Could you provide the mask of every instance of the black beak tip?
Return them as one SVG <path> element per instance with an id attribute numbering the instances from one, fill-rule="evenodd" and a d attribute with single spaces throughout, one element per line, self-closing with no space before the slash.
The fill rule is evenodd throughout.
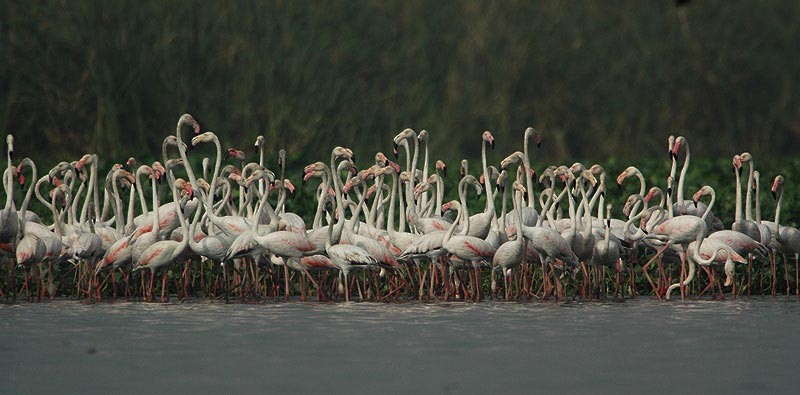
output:
<path id="1" fill-rule="evenodd" d="M 693 200 L 693 201 L 695 208 L 698 208 L 698 202 L 697 200 Z"/>
<path id="2" fill-rule="evenodd" d="M 600 197 L 606 198 L 605 197 L 605 192 L 603 191 L 600 192 Z"/>
<path id="3" fill-rule="evenodd" d="M 537 148 L 541 148 L 541 143 L 537 143 Z"/>
<path id="4" fill-rule="evenodd" d="M 771 191 L 772 196 L 774 200 L 777 200 L 777 193 L 775 191 Z"/>

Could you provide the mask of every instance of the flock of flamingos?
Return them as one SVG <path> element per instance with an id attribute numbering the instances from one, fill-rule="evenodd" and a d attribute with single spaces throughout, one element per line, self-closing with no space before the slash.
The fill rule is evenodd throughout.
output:
<path id="1" fill-rule="evenodd" d="M 96 154 L 87 154 L 74 162 L 61 162 L 40 177 L 31 158 L 13 164 L 13 136 L 7 135 L 8 167 L 4 173 L 5 207 L 0 212 L 0 247 L 7 262 L 0 273 L 0 298 L 41 300 L 63 295 L 91 300 L 118 298 L 166 301 L 169 295 L 248 301 L 292 298 L 327 300 L 480 300 L 485 297 L 507 300 L 623 297 L 636 295 L 636 278 L 645 279 L 659 301 L 678 291 L 681 297 L 751 293 L 753 265 L 766 265 L 771 275 L 760 291 L 776 293 L 781 256 L 787 297 L 793 288 L 800 300 L 798 269 L 800 230 L 779 224 L 784 178 L 779 174 L 770 185 L 777 204 L 773 221 L 761 221 L 759 198 L 759 176 L 749 152 L 734 156 L 737 213 L 729 231 L 713 213 L 715 189 L 705 185 L 688 199 L 684 195 L 684 181 L 691 154 L 685 137 L 668 138 L 672 169 L 663 189 L 647 188 L 641 171 L 629 166 L 614 180 L 620 185 L 631 177 L 639 181 L 639 192 L 630 196 L 621 210 L 626 218 L 611 218 L 612 206 L 605 202 L 607 174 L 600 165 L 551 166 L 536 175 L 530 166 L 529 143 L 540 144 L 540 136 L 530 128 L 525 131 L 522 150 L 505 157 L 497 167 L 487 164 L 487 146 L 494 147 L 492 133 L 482 132 L 482 174 L 471 175 L 463 159 L 456 200 L 445 201 L 444 179 L 447 168 L 441 160 L 429 167 L 428 133 L 406 129 L 393 138 L 395 157 L 405 157 L 404 168 L 378 152 L 368 166 L 357 167 L 351 149 L 334 147 L 329 162 L 312 162 L 304 168 L 303 182 L 316 182 L 316 210 L 310 227 L 298 213 L 286 212 L 284 202 L 294 194 L 294 184 L 284 176 L 285 151 L 278 152 L 277 167 L 267 168 L 265 139 L 259 136 L 255 144 L 260 153 L 258 162 L 247 162 L 243 152 L 229 148 L 224 157 L 219 139 L 211 132 L 200 133 L 199 123 L 186 113 L 178 121 L 176 133 L 163 139 L 161 162 L 136 166 L 135 159 L 113 166 L 103 179 Z M 192 168 L 186 152 L 203 143 L 215 144 L 216 159 L 202 158 L 202 170 Z M 43 219 L 28 208 L 33 195 L 50 211 Z M 15 184 L 21 185 L 25 196 L 20 205 L 14 201 Z M 485 207 L 469 207 L 483 193 Z M 192 128 L 194 136 L 186 142 L 182 130 Z M 746 181 L 741 179 L 745 162 L 750 166 Z M 681 152 L 684 158 L 679 175 L 677 171 Z"/>

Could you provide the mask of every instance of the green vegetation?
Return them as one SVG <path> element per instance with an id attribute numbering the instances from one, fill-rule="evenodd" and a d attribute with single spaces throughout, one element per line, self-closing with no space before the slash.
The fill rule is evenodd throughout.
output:
<path id="1" fill-rule="evenodd" d="M 630 163 L 640 165 L 651 183 L 664 184 L 666 135 L 686 134 L 695 154 L 686 193 L 693 192 L 703 181 L 718 188 L 720 216 L 729 224 L 732 218 L 730 157 L 747 149 L 754 154 L 765 186 L 779 171 L 787 176 L 786 221 L 798 222 L 794 183 L 800 162 L 788 160 L 800 142 L 800 52 L 796 49 L 800 31 L 800 2 L 695 1 L 682 8 L 672 2 L 474 1 L 167 1 L 0 1 L 0 128 L 17 136 L 17 155 L 33 157 L 42 168 L 90 152 L 100 153 L 104 169 L 133 155 L 143 162 L 155 160 L 163 136 L 173 131 L 178 116 L 186 111 L 198 117 L 204 130 L 214 130 L 226 145 L 248 150 L 257 134 L 266 135 L 272 161 L 278 148 L 286 148 L 290 156 L 290 176 L 296 178 L 302 165 L 326 156 L 333 145 L 350 146 L 367 160 L 375 150 L 389 151 L 391 135 L 405 127 L 430 130 L 434 158 L 444 158 L 452 167 L 464 156 L 477 168 L 479 133 L 488 128 L 498 139 L 492 162 L 520 147 L 524 128 L 533 125 L 546 139 L 533 160 L 537 165 L 579 161 L 602 163 L 613 176 Z M 770 196 L 764 196 L 765 217 L 771 217 Z"/>

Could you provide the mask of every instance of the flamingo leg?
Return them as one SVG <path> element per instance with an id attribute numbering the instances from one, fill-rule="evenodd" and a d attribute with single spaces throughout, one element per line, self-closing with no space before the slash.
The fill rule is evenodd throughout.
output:
<path id="1" fill-rule="evenodd" d="M 648 272 L 648 269 L 654 260 L 661 257 L 664 252 L 670 246 L 671 242 L 667 241 L 663 247 L 646 263 L 642 267 L 642 271 L 651 287 L 656 295 L 657 299 L 661 301 L 661 293 L 659 289 L 655 285 Z M 661 265 L 660 258 L 658 262 L 659 268 Z M 661 276 L 659 276 L 659 281 L 660 283 Z"/>
<path id="2" fill-rule="evenodd" d="M 790 287 L 788 268 L 787 257 L 785 254 L 782 254 L 783 258 L 784 274 L 786 286 L 785 295 L 786 293 L 786 300 L 789 301 Z"/>
<path id="3" fill-rule="evenodd" d="M 168 270 L 164 270 L 162 273 L 162 283 L 161 298 L 161 302 L 164 303 L 168 301 L 168 299 L 166 295 L 167 289 L 167 274 Z"/>

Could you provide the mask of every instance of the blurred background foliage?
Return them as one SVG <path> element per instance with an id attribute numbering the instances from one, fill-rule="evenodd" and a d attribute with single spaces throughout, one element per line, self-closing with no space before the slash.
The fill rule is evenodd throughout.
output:
<path id="1" fill-rule="evenodd" d="M 391 136 L 406 127 L 429 130 L 434 159 L 442 158 L 455 170 L 458 158 L 469 158 L 474 169 L 479 167 L 480 131 L 491 130 L 498 142 L 489 159 L 494 163 L 521 146 L 523 129 L 533 125 L 543 136 L 545 142 L 532 161 L 537 165 L 574 162 L 603 163 L 612 177 L 631 163 L 642 166 L 650 181 L 662 185 L 667 170 L 666 135 L 685 134 L 695 155 L 686 193 L 691 194 L 703 183 L 711 183 L 722 193 L 732 190 L 731 155 L 747 150 L 753 153 L 766 186 L 779 171 L 787 174 L 790 189 L 799 164 L 795 158 L 800 137 L 800 2 L 793 1 L 694 1 L 679 8 L 674 2 L 492 1 L 55 1 L 3 1 L 0 7 L 0 128 L 16 135 L 18 155 L 33 157 L 42 167 L 89 152 L 100 153 L 105 167 L 134 155 L 142 162 L 156 160 L 163 136 L 172 132 L 179 115 L 188 112 L 221 138 L 224 146 L 249 150 L 258 134 L 266 135 L 272 161 L 278 148 L 288 149 L 295 178 L 303 164 L 326 157 L 334 145 L 350 146 L 367 161 L 376 150 L 391 151 Z M 793 210 L 784 218 L 795 222 L 799 210 Z M 720 210 L 727 210 L 733 203 L 722 198 Z M 791 193 L 785 205 L 795 207 Z"/>

